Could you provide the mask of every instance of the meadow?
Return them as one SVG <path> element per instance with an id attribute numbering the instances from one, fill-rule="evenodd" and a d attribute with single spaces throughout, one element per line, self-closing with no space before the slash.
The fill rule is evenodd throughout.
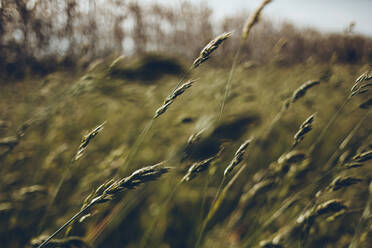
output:
<path id="1" fill-rule="evenodd" d="M 0 247 L 232 247 L 332 247 L 367 248 L 372 243 L 371 214 L 372 202 L 371 83 L 372 76 L 370 58 L 361 56 L 361 60 L 342 61 L 343 49 L 325 61 L 309 56 L 299 62 L 293 60 L 296 54 L 282 58 L 277 50 L 286 49 L 281 38 L 276 43 L 271 58 L 260 61 L 247 59 L 245 43 L 254 48 L 249 36 L 257 23 L 261 8 L 250 15 L 246 24 L 232 33 L 221 33 L 198 45 L 198 54 L 192 58 L 155 52 L 140 53 L 130 56 L 111 54 L 91 61 L 73 70 L 59 68 L 44 75 L 2 79 L 0 95 L 0 162 L 1 166 L 0 205 Z M 47 243 L 41 244 L 76 213 L 80 214 Z M 352 44 L 356 39 L 345 33 L 344 40 Z"/>

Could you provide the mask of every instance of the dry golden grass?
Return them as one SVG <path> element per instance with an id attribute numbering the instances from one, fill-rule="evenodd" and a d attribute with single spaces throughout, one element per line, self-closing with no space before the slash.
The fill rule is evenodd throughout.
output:
<path id="1" fill-rule="evenodd" d="M 241 49 L 237 50 L 233 64 L 229 70 L 199 65 L 211 59 L 211 55 L 232 33 L 224 33 L 207 44 L 174 88 L 174 76 L 165 77 L 148 85 L 133 81 L 109 78 L 107 72 L 118 65 L 121 59 L 103 62 L 103 68 L 89 70 L 87 75 L 80 75 L 62 89 L 57 85 L 49 85 L 49 93 L 42 98 L 38 90 L 32 91 L 36 95 L 23 104 L 10 97 L 5 105 L 13 105 L 14 123 L 26 123 L 32 108 L 32 123 L 29 128 L 14 128 L 7 130 L 0 141 L 2 170 L 4 176 L 0 198 L 0 222 L 8 229 L 0 228 L 1 240 L 5 247 L 24 246 L 39 233 L 31 228 L 47 215 L 50 219 L 43 228 L 45 232 L 30 244 L 37 247 L 86 247 L 90 245 L 96 247 L 145 247 L 150 244 L 154 247 L 323 247 L 331 245 L 335 247 L 364 247 L 370 240 L 372 155 L 370 128 L 370 95 L 371 77 L 368 71 L 356 79 L 354 86 L 350 87 L 354 77 L 361 72 L 361 65 L 303 65 L 286 68 L 274 64 L 248 69 L 238 64 Z M 265 6 L 272 1 L 265 0 L 249 19 L 242 32 L 241 43 L 246 40 Z M 76 150 L 70 149 L 82 127 L 100 124 L 103 118 L 108 120 L 85 135 Z M 61 187 L 55 184 L 62 171 L 68 171 Z M 158 161 L 165 161 L 156 165 L 139 168 L 140 163 L 154 164 Z M 307 81 L 298 87 L 306 78 L 321 78 L 321 81 Z M 69 166 L 71 156 L 74 162 L 79 160 L 79 166 Z M 194 80 L 185 81 L 192 76 L 200 77 L 196 85 Z M 67 227 L 66 237 L 56 238 Z M 123 178 L 127 170 L 134 172 Z M 28 105 L 37 98 L 40 102 Z M 104 134 L 97 136 L 105 126 Z M 231 84 L 234 72 L 235 85 Z M 63 74 L 55 77 L 63 79 Z"/>

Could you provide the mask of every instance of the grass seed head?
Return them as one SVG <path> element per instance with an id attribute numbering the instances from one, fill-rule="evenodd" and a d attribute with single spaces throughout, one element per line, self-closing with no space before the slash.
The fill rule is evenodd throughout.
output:
<path id="1" fill-rule="evenodd" d="M 259 21 L 261 13 L 265 6 L 271 2 L 273 0 L 264 0 L 258 8 L 248 20 L 247 22 L 243 28 L 242 33 L 242 38 L 241 36 L 242 41 L 245 41 L 247 38 L 253 26 Z"/>
<path id="2" fill-rule="evenodd" d="M 241 197 L 241 201 L 243 202 L 247 202 L 252 199 L 254 199 L 255 196 L 262 195 L 267 191 L 273 187 L 276 183 L 273 179 L 269 179 L 259 182 L 252 186 L 250 190 L 242 195 Z"/>
<path id="3" fill-rule="evenodd" d="M 94 197 L 89 204 L 97 204 L 106 202 L 112 200 L 114 196 L 120 192 L 124 191 L 126 189 L 133 189 L 142 184 L 148 182 L 156 180 L 169 171 L 170 168 L 162 167 L 163 162 L 155 165 L 142 168 L 134 172 L 129 176 L 115 181 L 111 180 L 98 188 L 95 195 L 95 199 Z"/>
<path id="4" fill-rule="evenodd" d="M 206 129 L 204 128 L 199 131 L 191 135 L 190 136 L 188 139 L 187 144 L 190 145 L 197 143 L 201 138 L 202 134 L 204 133 Z"/>
<path id="5" fill-rule="evenodd" d="M 356 79 L 355 84 L 361 83 L 361 82 L 370 80 L 371 78 L 372 80 L 372 76 L 371 71 L 367 71 L 365 72 Z"/>
<path id="6" fill-rule="evenodd" d="M 183 94 L 186 90 L 192 86 L 192 84 L 197 80 L 191 80 L 183 84 L 172 92 L 166 99 L 161 107 L 157 109 L 155 113 L 154 118 L 158 118 L 160 115 L 164 114 L 169 107 L 179 95 Z"/>
<path id="7" fill-rule="evenodd" d="M 159 108 L 156 111 L 154 118 L 157 118 L 164 113 L 165 113 L 168 108 L 172 103 L 174 101 L 170 101 L 164 104 Z"/>
<path id="8" fill-rule="evenodd" d="M 312 122 L 313 124 L 315 114 L 313 114 L 308 118 L 301 124 L 300 128 L 296 134 L 294 136 L 294 142 L 293 147 L 297 146 L 304 138 L 306 134 L 312 130 Z"/>
<path id="9" fill-rule="evenodd" d="M 69 237 L 68 237 L 60 239 L 51 239 L 48 243 L 47 247 L 90 247 L 90 245 L 84 241 L 81 237 L 71 236 Z M 49 237 L 46 235 L 42 235 L 38 237 L 31 240 L 31 247 L 39 247 L 43 241 L 47 239 Z"/>
<path id="10" fill-rule="evenodd" d="M 210 56 L 214 50 L 215 50 L 227 39 L 231 36 L 232 32 L 226 32 L 228 33 L 224 33 L 218 36 L 207 44 L 202 50 L 200 53 L 199 57 L 195 59 L 195 60 L 193 63 L 193 68 L 195 68 L 210 58 Z"/>
<path id="11" fill-rule="evenodd" d="M 187 173 L 183 178 L 182 181 L 189 181 L 196 177 L 197 175 L 203 171 L 204 171 L 210 167 L 211 163 L 215 158 L 216 157 L 212 157 L 202 161 L 192 164 L 189 169 Z"/>
<path id="12" fill-rule="evenodd" d="M 314 208 L 313 208 L 306 210 L 304 213 L 300 214 L 300 215 L 296 220 L 296 221 L 298 224 L 302 224 L 306 222 L 307 222 L 315 217 L 315 215 Z"/>
<path id="13" fill-rule="evenodd" d="M 0 141 L 0 147 L 7 147 L 12 148 L 19 144 L 19 138 L 16 136 L 8 136 L 10 137 L 1 138 Z"/>
<path id="14" fill-rule="evenodd" d="M 175 90 L 174 91 L 170 96 L 168 96 L 164 103 L 165 104 L 166 104 L 171 101 L 175 100 L 179 95 L 183 94 L 186 90 L 186 89 L 190 88 L 195 81 L 196 80 L 191 80 L 183 84 Z"/>
<path id="15" fill-rule="evenodd" d="M 332 191 L 336 191 L 342 188 L 347 187 L 360 182 L 363 181 L 362 179 L 348 176 L 344 177 L 339 176 L 335 178 L 330 185 L 329 188 Z"/>
<path id="16" fill-rule="evenodd" d="M 308 90 L 316 85 L 320 84 L 320 81 L 310 80 L 301 85 L 293 94 L 291 98 L 291 103 L 293 103 L 295 102 L 304 96 Z"/>
<path id="17" fill-rule="evenodd" d="M 332 199 L 317 206 L 316 211 L 317 215 L 320 215 L 334 213 L 338 212 L 344 209 L 347 209 L 347 207 L 343 202 L 342 200 L 338 199 Z"/>
<path id="18" fill-rule="evenodd" d="M 293 150 L 293 151 L 284 154 L 279 158 L 277 162 L 281 164 L 290 164 L 297 163 L 301 162 L 306 159 L 306 153 L 297 150 Z"/>
<path id="19" fill-rule="evenodd" d="M 352 92 L 351 95 L 354 96 L 360 94 L 362 94 L 367 92 L 369 87 L 372 86 L 372 82 L 369 81 L 372 79 L 372 73 L 371 71 L 367 71 L 357 78 L 354 85 L 352 86 L 351 91 Z"/>
<path id="20" fill-rule="evenodd" d="M 189 181 L 196 177 L 198 174 L 204 171 L 210 167 L 211 163 L 221 155 L 224 149 L 223 147 L 222 147 L 217 154 L 211 157 L 196 163 L 192 164 L 189 169 L 185 176 L 183 177 L 181 181 Z"/>
<path id="21" fill-rule="evenodd" d="M 269 168 L 269 172 L 271 176 L 278 176 L 279 174 L 283 175 L 287 173 L 292 170 L 292 172 L 296 172 L 298 170 L 293 168 L 294 167 L 299 166 L 303 163 L 306 158 L 306 154 L 301 151 L 293 150 L 280 156 L 278 160 L 277 161 L 270 164 Z"/>
<path id="22" fill-rule="evenodd" d="M 356 162 L 350 162 L 352 163 L 348 163 L 344 164 L 344 167 L 347 169 L 349 169 L 361 167 L 365 164 L 357 162 Z"/>
<path id="23" fill-rule="evenodd" d="M 263 248 L 283 248 L 283 246 L 279 244 L 277 244 L 270 240 L 270 241 L 265 240 L 260 242 L 260 247 Z"/>
<path id="24" fill-rule="evenodd" d="M 156 180 L 164 174 L 168 172 L 170 168 L 162 167 L 161 168 L 162 163 L 159 163 L 159 164 L 142 168 L 134 172 L 128 177 L 124 178 L 119 181 L 118 182 L 118 187 L 121 188 L 132 189 L 142 184 L 147 182 Z"/>
<path id="25" fill-rule="evenodd" d="M 363 94 L 368 92 L 368 89 L 364 89 L 360 88 L 359 89 L 353 92 L 352 91 L 352 96 L 359 95 Z"/>
<path id="26" fill-rule="evenodd" d="M 246 150 L 251 142 L 252 142 L 253 138 L 249 138 L 251 139 L 246 140 L 238 149 L 236 152 L 234 157 L 230 163 L 226 168 L 224 172 L 224 176 L 226 176 L 232 172 L 232 171 L 242 160 Z"/>
<path id="27" fill-rule="evenodd" d="M 372 150 L 368 150 L 370 151 L 363 152 L 356 155 L 352 158 L 354 160 L 352 161 L 361 162 L 365 162 L 371 159 L 372 159 Z"/>
<path id="28" fill-rule="evenodd" d="M 104 126 L 106 123 L 106 121 L 103 122 L 103 123 L 99 125 L 88 133 L 87 135 L 83 136 L 77 152 L 73 160 L 74 161 L 76 161 L 83 156 L 84 153 L 91 140 L 100 132 L 102 131 Z"/>
<path id="29" fill-rule="evenodd" d="M 340 211 L 336 213 L 335 213 L 328 217 L 326 219 L 327 222 L 332 222 L 341 217 L 345 215 L 346 212 L 347 214 L 347 210 L 345 209 L 344 209 Z"/>

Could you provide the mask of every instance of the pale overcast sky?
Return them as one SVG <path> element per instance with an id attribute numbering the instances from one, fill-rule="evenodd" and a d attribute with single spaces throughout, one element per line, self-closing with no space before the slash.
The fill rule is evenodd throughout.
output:
<path id="1" fill-rule="evenodd" d="M 280 21 L 289 20 L 298 26 L 307 27 L 315 27 L 322 31 L 341 32 L 352 22 L 356 23 L 355 31 L 372 37 L 372 0 L 275 0 L 264 10 L 264 14 L 275 21 Z M 262 0 L 189 0 L 194 3 L 205 3 L 214 10 L 216 19 L 225 15 L 231 15 L 243 9 L 253 10 L 260 4 Z M 145 3 L 152 2 L 164 3 L 174 5 L 180 3 L 180 0 L 140 0 L 139 2 Z"/>

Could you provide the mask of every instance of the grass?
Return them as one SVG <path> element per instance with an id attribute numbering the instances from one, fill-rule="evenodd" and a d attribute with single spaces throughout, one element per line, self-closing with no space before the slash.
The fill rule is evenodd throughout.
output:
<path id="1" fill-rule="evenodd" d="M 205 47 L 184 76 L 167 75 L 149 83 L 110 76 L 110 61 L 106 61 L 98 68 L 67 76 L 60 71 L 43 79 L 5 85 L 0 94 L 3 111 L 0 117 L 10 122 L 10 127 L 1 130 L 3 137 L 17 137 L 17 142 L 0 151 L 1 171 L 4 176 L 0 199 L 0 222 L 8 228 L 0 230 L 0 241 L 7 247 L 25 247 L 38 233 L 33 228 L 47 213 L 50 221 L 46 222 L 42 239 L 33 242 L 34 246 L 45 247 L 48 235 L 52 244 L 62 244 L 66 246 L 89 244 L 96 247 L 138 246 L 169 247 L 325 247 L 362 246 L 368 242 L 369 201 L 371 172 L 370 112 L 368 104 L 358 107 L 370 97 L 368 73 L 354 83 L 363 65 L 339 64 L 301 64 L 285 67 L 276 64 L 247 68 L 241 65 L 237 55 L 231 69 L 211 67 L 205 62 L 209 59 L 220 59 L 223 54 L 212 58 L 211 53 L 231 34 L 227 33 L 216 38 Z M 76 137 L 80 137 L 103 120 L 108 120 L 102 133 L 87 145 L 100 128 L 86 137 L 79 146 Z M 140 169 L 143 164 L 154 164 L 164 160 L 164 167 L 147 167 Z M 69 225 L 68 237 L 53 238 Z M 135 191 L 125 190 L 156 179 L 151 185 L 144 185 Z M 79 158 L 79 166 L 70 166 L 71 157 Z M 198 82 L 183 82 L 187 77 L 198 78 Z M 173 167 L 172 173 L 159 177 L 168 171 L 167 166 Z M 59 187 L 57 183 L 62 174 L 63 186 Z M 126 171 L 136 171 L 126 178 Z M 29 127 L 22 132 L 25 122 Z M 307 81 L 317 77 L 320 81 Z M 255 136 L 252 141 L 245 138 Z"/>
<path id="2" fill-rule="evenodd" d="M 50 218 L 58 220 L 55 224 L 48 222 L 46 226 L 50 231 L 64 219 L 58 216 L 69 216 L 81 203 L 80 196 L 87 196 L 92 187 L 109 178 L 120 164 L 122 157 L 113 155 L 115 150 L 120 154 L 127 153 L 136 136 L 135 122 L 140 128 L 144 119 L 148 119 L 155 110 L 152 103 L 145 104 L 142 112 L 138 112 L 137 104 L 126 101 L 131 108 L 120 108 L 122 100 L 108 97 L 97 87 L 81 96 L 79 100 L 66 100 L 77 106 L 76 113 L 70 111 L 71 105 L 61 102 L 59 113 L 53 112 L 48 120 L 32 126 L 12 152 L 2 159 L 6 167 L 4 192 L 15 192 L 11 189 L 21 189 L 28 185 L 44 185 L 53 189 L 56 185 L 52 178 L 59 175 L 63 168 L 76 153 L 77 142 L 76 138 L 85 134 L 79 127 L 84 126 L 90 128 L 103 119 L 109 120 L 105 126 L 104 134 L 97 137 L 87 150 L 79 165 L 67 177 L 64 187 L 51 210 Z M 162 204 L 158 199 L 164 199 L 174 184 L 185 175 L 187 167 L 181 162 L 184 148 L 188 138 L 200 120 L 217 110 L 212 99 L 221 99 L 222 95 L 224 70 L 205 67 L 208 71 L 194 75 L 200 78 L 198 83 L 178 102 L 154 125 L 152 135 L 148 136 L 134 161 L 134 165 L 157 162 L 172 157 L 172 163 L 177 163 L 176 178 L 164 177 L 155 188 L 144 188 L 147 197 L 128 210 L 122 221 L 129 220 L 136 222 L 136 230 L 147 230 L 145 218 L 150 218 Z M 207 230 L 204 246 L 208 246 L 219 231 L 224 229 L 222 223 L 229 220 L 229 213 L 233 211 L 240 195 L 244 193 L 244 184 L 250 185 L 255 171 L 266 168 L 267 164 L 279 157 L 285 150 L 280 144 L 292 145 L 291 140 L 301 124 L 311 113 L 317 112 L 317 119 L 313 125 L 313 129 L 298 146 L 300 150 L 308 147 L 328 118 L 334 112 L 343 96 L 352 85 L 353 78 L 359 73 L 359 66 L 336 65 L 332 67 L 335 74 L 340 73 L 311 91 L 288 112 L 284 114 L 278 126 L 274 127 L 266 149 L 265 157 L 257 156 L 257 161 L 250 161 L 251 157 L 248 155 L 245 162 L 251 164 L 245 172 L 237 179 L 216 218 Z M 316 77 L 327 65 L 313 67 L 299 66 L 284 68 L 268 65 L 269 66 L 245 70 L 238 68 L 236 76 L 237 84 L 232 90 L 234 98 L 230 98 L 227 105 L 226 123 L 244 116 L 262 112 L 259 123 L 249 124 L 248 135 L 263 132 L 270 124 L 270 120 L 280 108 L 280 104 L 306 79 Z M 172 224 L 181 232 L 186 228 L 177 223 L 193 223 L 200 214 L 192 211 L 184 217 L 182 213 L 186 214 L 194 204 L 200 208 L 204 176 L 202 175 L 191 182 L 182 186 L 165 209 L 164 219 L 159 219 L 159 227 L 150 238 L 150 242 L 170 242 L 174 245 L 179 243 L 167 236 Z M 370 118 L 365 110 L 358 110 L 358 105 L 363 99 L 357 99 L 345 108 L 349 117 L 335 124 L 341 132 L 330 134 L 322 148 L 324 155 L 317 161 L 325 161 L 332 152 L 342 140 L 360 119 L 365 118 L 348 145 L 341 150 L 351 149 L 355 150 L 363 140 L 363 134 L 368 133 L 367 120 Z M 20 198 L 17 208 L 7 213 L 14 217 L 17 212 L 16 226 L 26 228 L 17 218 L 28 219 L 30 224 L 38 221 L 35 217 L 27 214 L 25 207 L 47 206 L 49 198 L 40 197 L 40 193 L 35 191 L 32 198 Z M 224 169 L 235 151 L 232 145 L 228 145 L 220 160 L 213 167 L 216 171 L 206 191 L 206 206 L 208 209 L 212 201 Z M 310 179 L 305 176 L 300 182 L 293 178 L 293 187 L 280 181 L 282 186 L 275 189 L 267 196 L 267 200 L 278 203 L 283 202 L 273 196 L 278 193 L 285 199 L 295 195 L 296 190 L 301 190 Z M 83 224 L 79 224 L 72 229 L 72 236 L 78 234 L 78 230 L 85 226 L 86 230 L 92 232 L 103 214 L 111 211 L 109 206 L 103 206 L 103 209 Z M 153 95 L 163 95 L 174 81 L 173 76 L 159 80 L 148 99 L 154 102 Z M 116 88 L 124 95 L 138 95 L 146 88 L 139 84 L 129 82 Z M 281 93 L 273 95 L 267 86 L 270 76 L 284 82 Z M 212 134 L 221 124 L 212 124 L 211 129 L 202 134 L 201 141 L 218 134 L 221 139 L 230 138 L 228 133 Z M 329 97 L 323 93 L 328 89 L 333 89 L 333 94 L 328 107 L 324 109 L 321 103 Z M 352 169 L 360 171 L 353 176 L 369 175 L 368 165 Z M 316 174 L 323 169 L 320 162 L 313 162 L 313 169 L 307 173 Z M 254 223 L 269 221 L 271 215 L 262 213 Z M 272 228 L 258 233 L 255 237 L 256 242 L 264 238 Z M 244 220 L 240 225 L 228 231 L 232 235 L 240 233 L 239 229 L 244 227 Z M 15 123 L 22 123 L 23 113 L 14 113 Z M 280 220 L 288 214 L 284 211 L 274 221 L 275 225 L 280 225 Z M 191 241 L 187 237 L 184 246 L 191 245 L 196 239 L 190 234 Z M 248 213 L 261 206 L 260 200 L 249 208 Z M 9 196 L 11 206 L 16 203 L 15 193 Z M 35 164 L 40 164 L 40 173 L 32 173 Z M 136 234 L 131 238 L 125 238 L 130 243 L 136 244 Z M 144 216 L 134 221 L 130 218 L 135 213 Z M 344 86 L 333 88 L 339 81 L 343 77 Z M 358 188 L 362 195 L 366 189 L 363 182 Z M 123 133 L 118 128 L 123 122 L 127 131 Z M 21 168 L 21 173 L 9 166 L 15 164 Z M 116 234 L 115 229 L 103 236 L 110 237 Z M 348 189 L 346 196 L 351 198 L 354 191 Z M 33 175 L 32 179 L 19 177 L 24 174 Z M 92 109 L 102 113 L 98 119 Z M 235 141 L 230 137 L 236 148 L 241 138 Z M 10 185 L 11 176 L 19 180 Z M 363 200 L 356 198 L 358 205 L 363 206 Z M 75 87 L 79 80 L 65 87 Z M 286 70 L 291 70 L 292 76 L 288 78 Z M 39 88 L 35 87 L 34 92 L 29 94 L 37 94 Z M 275 212 L 278 209 L 272 206 L 268 208 Z M 276 106 L 272 104 L 272 98 L 277 100 Z M 38 137 L 46 137 L 41 144 Z M 182 121 L 191 117 L 191 123 Z M 128 200 L 136 195 L 126 195 Z M 33 155 L 27 159 L 27 151 Z M 243 176 L 251 179 L 242 181 Z M 310 237 L 310 243 L 317 241 Z M 152 147 L 156 147 L 158 152 L 154 152 Z M 271 75 L 266 79 L 268 70 Z M 295 209 L 300 210 L 301 203 Z M 227 243 L 221 241 L 221 247 Z M 165 125 L 168 132 L 163 132 Z M 109 242 L 104 237 L 102 242 Z M 142 237 L 138 233 L 137 240 Z M 93 83 L 99 84 L 100 79 Z M 201 108 L 199 101 L 204 103 Z M 9 135 L 15 131 L 9 130 Z M 350 216 L 357 217 L 356 213 Z M 36 234 L 29 233 L 30 237 Z M 38 202 L 33 201 L 39 197 Z M 316 97 L 320 99 L 312 101 Z"/>

